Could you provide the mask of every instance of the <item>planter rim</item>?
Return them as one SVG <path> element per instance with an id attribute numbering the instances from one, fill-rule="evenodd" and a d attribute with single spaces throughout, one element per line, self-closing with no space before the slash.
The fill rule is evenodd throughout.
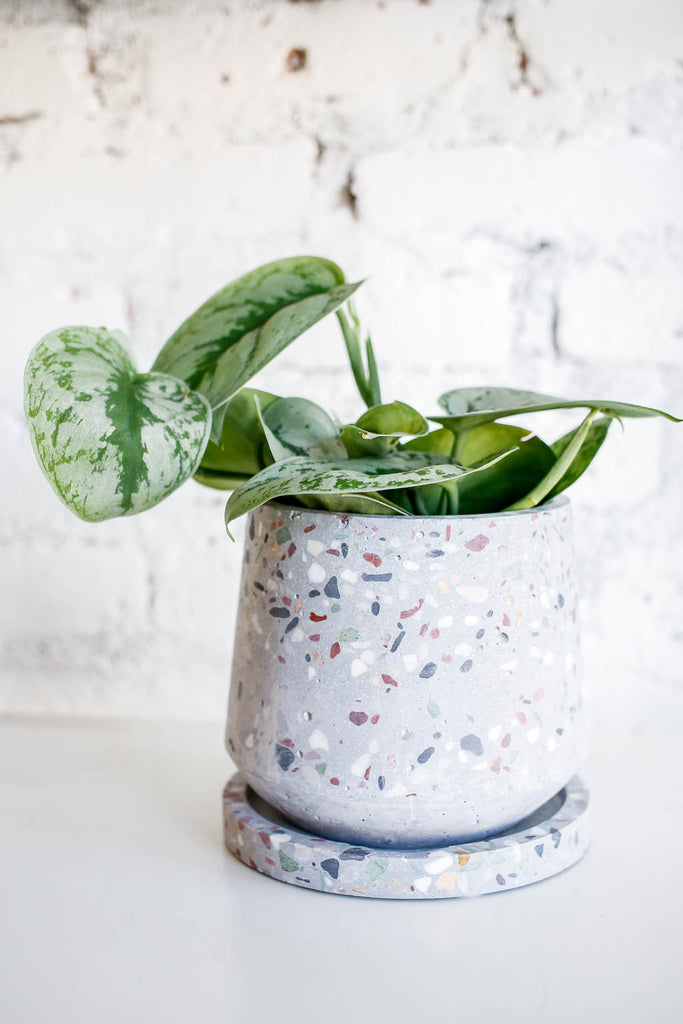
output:
<path id="1" fill-rule="evenodd" d="M 334 511 L 323 509 L 316 509 L 291 505 L 276 500 L 272 500 L 259 507 L 269 507 L 286 512 L 296 512 L 310 516 L 333 517 L 346 516 L 350 518 L 405 522 L 409 520 L 415 522 L 430 522 L 435 520 L 447 522 L 508 517 L 517 517 L 529 515 L 543 511 L 555 510 L 570 505 L 570 499 L 563 494 L 548 502 L 528 509 L 509 510 L 505 511 L 447 515 L 420 516 L 414 515 L 400 515 Z M 251 515 L 258 509 L 253 509 Z"/>

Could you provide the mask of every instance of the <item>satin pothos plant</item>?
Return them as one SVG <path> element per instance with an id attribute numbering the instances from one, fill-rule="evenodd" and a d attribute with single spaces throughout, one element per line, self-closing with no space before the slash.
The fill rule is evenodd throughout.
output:
<path id="1" fill-rule="evenodd" d="M 293 257 L 259 267 L 216 293 L 185 321 L 163 345 L 149 372 L 139 372 L 125 335 L 102 327 L 64 327 L 47 334 L 32 351 L 25 372 L 25 410 L 35 454 L 50 484 L 67 507 L 84 520 L 95 521 L 138 513 L 157 504 L 191 477 L 207 486 L 231 492 L 226 508 L 226 528 L 236 518 L 271 499 L 341 512 L 423 515 L 487 513 L 535 507 L 562 492 L 584 472 L 603 443 L 613 419 L 672 415 L 651 408 L 603 400 L 567 400 L 533 392 L 497 387 L 459 388 L 440 396 L 440 413 L 427 417 L 401 401 L 383 402 L 372 344 L 363 334 L 350 300 L 359 284 L 346 282 L 338 265 L 316 257 Z M 354 422 L 346 425 L 308 398 L 285 397 L 246 387 L 248 381 L 304 332 L 333 311 L 338 318 L 356 384 L 366 409 Z M 499 421 L 520 415 L 557 409 L 586 410 L 579 424 L 550 445 L 533 430 Z"/>

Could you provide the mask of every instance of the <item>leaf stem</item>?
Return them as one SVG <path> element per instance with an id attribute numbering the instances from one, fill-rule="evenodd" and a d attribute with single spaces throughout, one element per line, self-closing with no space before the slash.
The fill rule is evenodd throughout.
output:
<path id="1" fill-rule="evenodd" d="M 599 410 L 595 409 L 590 411 L 580 425 L 570 443 L 545 476 L 522 498 L 507 507 L 506 511 L 529 509 L 539 505 L 559 482 L 567 471 L 578 454 L 589 432 L 592 421 L 598 414 Z"/>

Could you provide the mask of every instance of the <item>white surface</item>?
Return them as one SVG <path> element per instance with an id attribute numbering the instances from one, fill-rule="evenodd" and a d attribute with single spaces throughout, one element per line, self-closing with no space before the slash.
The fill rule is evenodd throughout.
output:
<path id="1" fill-rule="evenodd" d="M 229 770 L 218 725 L 8 720 L 0 725 L 0 830 L 2 837 L 0 972 L 0 1020 L 13 1024 L 263 1024 L 279 1021 L 412 1024 L 435 1020 L 655 1024 L 679 1020 L 683 1010 L 680 964 L 680 854 L 682 798 L 678 779 L 678 742 L 645 737 L 594 736 L 594 758 L 586 774 L 593 791 L 594 845 L 584 861 L 563 875 L 525 889 L 470 900 L 422 902 L 378 901 L 323 895 L 269 880 L 234 861 L 222 847 L 220 793 Z"/>
<path id="2" fill-rule="evenodd" d="M 387 400 L 400 398 L 432 413 L 441 390 L 487 382 L 573 395 L 622 398 L 682 412 L 683 385 L 683 4 L 678 0 L 409 0 L 296 3 L 279 0 L 0 0 L 0 341 L 2 345 L 0 556 L 7 597 L 0 600 L 0 710 L 222 720 L 241 551 L 223 534 L 223 496 L 189 484 L 167 502 L 136 520 L 86 526 L 63 510 L 35 466 L 21 412 L 22 369 L 29 350 L 45 331 L 64 324 L 92 323 L 125 329 L 144 369 L 172 330 L 215 289 L 257 263 L 304 250 L 335 258 L 353 278 L 367 277 L 358 302 L 373 333 Z M 650 707 L 674 729 L 683 726 L 682 674 L 683 428 L 656 422 L 629 423 L 614 430 L 589 477 L 574 488 L 587 672 L 595 713 L 634 731 L 651 722 Z M 361 413 L 333 320 L 298 341 L 261 376 L 261 387 L 316 399 L 344 418 Z M 305 69 L 288 74 L 285 57 L 294 46 L 308 51 Z M 547 429 L 550 441 L 567 427 L 560 418 Z"/>

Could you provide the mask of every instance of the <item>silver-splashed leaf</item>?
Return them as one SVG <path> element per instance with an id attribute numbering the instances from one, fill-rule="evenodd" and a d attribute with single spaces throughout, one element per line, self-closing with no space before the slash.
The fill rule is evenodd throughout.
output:
<path id="1" fill-rule="evenodd" d="M 270 500 L 287 495 L 333 495 L 337 496 L 373 493 L 380 491 L 417 487 L 450 481 L 469 473 L 476 473 L 509 454 L 504 452 L 483 467 L 472 469 L 445 463 L 440 455 L 416 452 L 396 452 L 379 458 L 322 461 L 296 456 L 268 467 L 234 491 L 227 503 L 225 513 L 226 527 L 236 518 Z"/>
<path id="2" fill-rule="evenodd" d="M 663 416 L 675 422 L 682 422 L 677 417 L 657 409 L 632 404 L 598 400 L 568 400 L 545 394 L 509 388 L 471 387 L 449 391 L 440 397 L 439 404 L 449 415 L 429 418 L 455 432 L 510 416 L 546 410 L 584 408 L 598 410 L 610 415 L 629 417 L 642 417 Z"/>
<path id="3" fill-rule="evenodd" d="M 203 397 L 190 390 L 184 382 L 162 373 L 137 374 L 125 335 L 103 329 L 78 326 L 53 331 L 40 341 L 29 357 L 25 373 L 25 410 L 34 451 L 47 479 L 66 506 L 85 521 L 96 521 L 137 513 L 158 503 L 188 479 L 197 469 L 208 440 L 211 421 L 210 407 Z"/>
<path id="4" fill-rule="evenodd" d="M 186 319 L 167 341 L 156 359 L 152 369 L 159 372 L 169 373 L 196 387 L 204 375 L 213 367 L 220 356 L 246 335 L 261 328 L 278 311 L 311 296 L 327 292 L 344 282 L 344 275 L 340 268 L 330 261 L 315 257 L 301 256 L 283 259 L 258 267 L 222 288 Z"/>
<path id="5" fill-rule="evenodd" d="M 260 326 L 242 337 L 228 348 L 214 363 L 201 380 L 197 388 L 208 400 L 213 411 L 212 441 L 220 442 L 225 404 L 242 386 L 298 337 L 345 301 L 358 287 L 358 283 L 341 285 L 325 293 L 310 296 L 279 310 Z"/>

